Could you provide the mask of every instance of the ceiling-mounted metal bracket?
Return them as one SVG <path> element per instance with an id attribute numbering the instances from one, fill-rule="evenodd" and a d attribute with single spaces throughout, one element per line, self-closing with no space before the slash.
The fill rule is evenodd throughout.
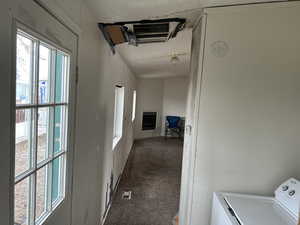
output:
<path id="1" fill-rule="evenodd" d="M 130 21 L 111 23 L 98 23 L 99 28 L 103 34 L 105 39 L 108 43 L 113 53 L 115 54 L 115 46 L 126 42 L 131 45 L 137 46 L 140 44 L 148 43 L 163 42 L 167 41 L 172 38 L 176 37 L 178 32 L 184 29 L 186 21 L 186 19 L 182 18 L 168 18 L 166 19 L 148 20 L 134 21 Z"/>

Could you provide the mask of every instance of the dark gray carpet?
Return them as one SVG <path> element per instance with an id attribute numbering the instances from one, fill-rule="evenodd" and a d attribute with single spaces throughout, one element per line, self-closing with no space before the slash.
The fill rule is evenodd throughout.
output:
<path id="1" fill-rule="evenodd" d="M 173 217 L 178 213 L 179 203 L 180 187 L 181 167 L 183 142 L 177 139 L 151 138 L 153 139 L 137 140 L 130 155 L 110 210 L 106 220 L 105 225 L 167 225 L 172 224 Z M 132 200 L 122 200 L 122 192 L 128 190 L 132 190 Z"/>

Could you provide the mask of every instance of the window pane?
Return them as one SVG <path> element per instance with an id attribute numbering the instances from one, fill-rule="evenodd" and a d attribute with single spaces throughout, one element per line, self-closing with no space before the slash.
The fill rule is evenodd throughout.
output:
<path id="1" fill-rule="evenodd" d="M 114 124 L 114 138 L 123 136 L 122 135 L 123 123 L 124 102 L 124 87 L 116 87 L 115 90 L 115 101 Z"/>
<path id="2" fill-rule="evenodd" d="M 55 83 L 55 101 L 56 103 L 67 102 L 67 98 L 66 85 L 68 81 L 68 75 L 67 77 L 68 67 L 68 57 L 62 53 L 58 51 L 56 57 L 56 64 Z"/>
<path id="3" fill-rule="evenodd" d="M 136 92 L 134 89 L 133 94 L 133 99 L 132 108 L 133 106 L 132 111 L 132 121 L 134 121 L 136 112 Z"/>
<path id="4" fill-rule="evenodd" d="M 67 119 L 66 116 L 66 107 L 64 106 L 56 106 L 55 109 L 55 114 L 54 119 L 55 117 L 55 122 L 54 127 L 55 125 L 54 132 L 54 154 L 66 150 L 65 136 L 66 130 L 65 123 Z"/>
<path id="5" fill-rule="evenodd" d="M 46 208 L 47 188 L 47 166 L 45 166 L 37 171 L 36 186 L 36 220 L 37 220 L 42 217 L 45 213 L 46 212 Z"/>
<path id="6" fill-rule="evenodd" d="M 114 121 L 113 134 L 113 138 L 116 138 L 117 136 L 117 117 L 118 111 L 117 113 L 118 105 L 118 97 L 119 99 L 118 94 L 119 93 L 118 90 L 120 88 L 116 87 L 115 88 L 115 98 L 114 113 Z"/>
<path id="7" fill-rule="evenodd" d="M 64 164 L 65 156 L 63 155 L 53 161 L 52 166 L 52 205 L 56 205 L 56 203 L 64 197 L 64 185 L 65 169 Z"/>
<path id="8" fill-rule="evenodd" d="M 23 109 L 21 110 L 16 110 L 15 141 L 15 176 L 17 176 L 29 169 L 30 169 L 32 162 L 31 156 L 33 155 L 32 152 L 33 142 L 34 138 L 32 138 L 34 135 L 34 131 L 33 127 L 34 123 L 33 124 L 34 118 L 33 114 L 34 110 L 32 109 Z"/>
<path id="9" fill-rule="evenodd" d="M 34 46 L 33 41 L 23 36 L 19 35 L 17 35 L 16 64 L 16 104 L 27 104 L 32 103 L 32 83 L 33 75 L 32 77 L 33 72 L 32 70 L 33 50 Z"/>
<path id="10" fill-rule="evenodd" d="M 42 45 L 40 45 L 39 50 L 39 104 L 49 103 L 50 102 L 51 84 L 51 71 L 50 73 L 51 65 L 51 50 L 48 48 Z"/>
<path id="11" fill-rule="evenodd" d="M 38 140 L 37 157 L 37 161 L 38 163 L 44 160 L 49 157 L 50 152 L 47 150 L 51 149 L 51 146 L 49 146 L 49 140 L 51 133 L 50 114 L 51 110 L 49 107 L 45 107 L 43 108 L 39 108 L 38 111 Z"/>
<path id="12" fill-rule="evenodd" d="M 41 42 L 20 30 L 18 30 L 17 38 L 16 61 L 17 72 L 16 73 L 16 105 L 25 104 L 32 104 L 32 106 L 20 106 L 16 108 L 15 141 L 15 172 L 16 180 L 20 179 L 22 174 L 30 169 L 34 170 L 31 175 L 14 186 L 15 190 L 15 206 L 14 211 L 15 217 L 14 221 L 16 225 L 27 225 L 40 224 L 53 210 L 57 206 L 61 203 L 65 196 L 66 153 L 62 152 L 66 150 L 67 136 L 68 106 L 65 104 L 53 104 L 56 103 L 68 103 L 69 81 L 69 69 L 70 57 L 65 53 L 43 42 Z M 57 157 L 57 153 L 62 154 L 52 161 L 52 156 Z M 35 164 L 44 166 L 41 168 L 37 169 Z"/>
<path id="13" fill-rule="evenodd" d="M 15 185 L 14 204 L 14 219 L 15 225 L 26 225 L 28 224 L 29 206 L 29 192 L 30 194 L 29 182 L 30 178 L 27 178 Z"/>

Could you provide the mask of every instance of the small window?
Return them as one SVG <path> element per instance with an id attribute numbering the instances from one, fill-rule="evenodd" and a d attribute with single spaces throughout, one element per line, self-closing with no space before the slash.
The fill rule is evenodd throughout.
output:
<path id="1" fill-rule="evenodd" d="M 136 111 L 136 90 L 133 91 L 133 96 L 132 111 L 132 121 L 136 120 L 135 119 Z"/>
<path id="2" fill-rule="evenodd" d="M 14 205 L 14 224 L 29 225 L 42 224 L 43 222 L 63 200 L 65 196 L 65 188 L 67 148 L 68 107 L 69 103 L 68 96 L 69 68 L 70 56 L 66 53 L 18 29 L 16 40 L 16 85 L 15 138 Z"/>
<path id="3" fill-rule="evenodd" d="M 114 115 L 114 119 L 113 138 L 113 150 L 121 138 L 122 137 L 123 127 L 123 121 L 124 103 L 124 87 L 120 86 L 116 86 L 115 89 L 115 100 Z"/>

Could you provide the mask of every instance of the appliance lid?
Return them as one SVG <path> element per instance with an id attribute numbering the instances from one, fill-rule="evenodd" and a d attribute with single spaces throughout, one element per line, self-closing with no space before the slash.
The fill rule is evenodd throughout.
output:
<path id="1" fill-rule="evenodd" d="M 241 225 L 296 225 L 297 221 L 272 198 L 261 197 L 244 195 L 225 195 L 225 200 L 228 204 L 228 208 L 231 212 L 236 218 Z"/>

